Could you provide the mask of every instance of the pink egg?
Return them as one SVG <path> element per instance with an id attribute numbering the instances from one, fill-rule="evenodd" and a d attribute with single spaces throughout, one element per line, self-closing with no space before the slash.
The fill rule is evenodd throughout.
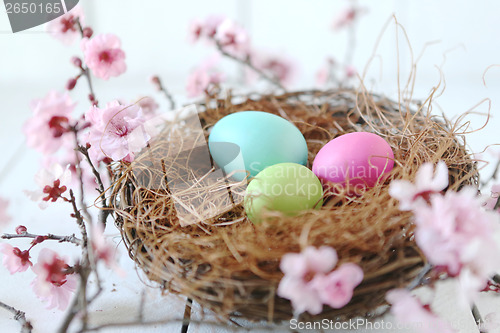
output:
<path id="1" fill-rule="evenodd" d="M 329 183 L 335 183 L 347 186 L 349 194 L 360 194 L 368 187 L 372 187 L 380 180 L 384 181 L 384 175 L 392 170 L 394 163 L 394 156 L 390 145 L 381 137 L 375 134 L 366 132 L 355 132 L 340 136 L 330 141 L 319 151 L 314 160 L 312 170 L 315 175 L 326 185 Z"/>

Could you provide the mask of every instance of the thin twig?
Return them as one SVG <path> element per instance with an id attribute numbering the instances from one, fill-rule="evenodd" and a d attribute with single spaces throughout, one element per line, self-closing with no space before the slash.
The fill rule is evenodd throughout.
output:
<path id="1" fill-rule="evenodd" d="M 18 321 L 21 325 L 21 333 L 31 333 L 33 328 L 32 324 L 26 319 L 25 312 L 19 310 L 0 301 L 0 307 L 14 314 L 14 319 Z"/>
<path id="2" fill-rule="evenodd" d="M 499 197 L 498 196 L 497 201 L 494 207 L 494 210 L 500 209 L 500 194 Z"/>
<path id="3" fill-rule="evenodd" d="M 42 235 L 30 234 L 32 233 L 24 232 L 26 233 L 18 234 L 4 234 L 0 237 L 3 239 L 27 238 L 29 238 L 34 239 L 38 237 L 43 237 L 45 241 L 46 240 L 56 240 L 61 243 L 66 242 L 72 243 L 81 247 L 82 241 L 73 234 L 68 236 L 61 236 L 52 234 Z"/>
<path id="4" fill-rule="evenodd" d="M 433 266 L 428 263 L 425 264 L 425 265 L 416 277 L 408 284 L 406 288 L 409 290 L 412 290 L 417 287 L 421 284 L 423 279 L 432 268 L 432 267 Z"/>
<path id="5" fill-rule="evenodd" d="M 192 304 L 193 303 L 192 299 L 188 298 L 187 297 L 185 308 L 183 320 L 183 324 L 181 329 L 181 333 L 187 333 L 188 331 L 191 318 L 191 314 Z"/>
<path id="6" fill-rule="evenodd" d="M 60 333 L 66 333 L 73 320 L 80 311 L 82 311 L 82 330 L 87 327 L 88 316 L 87 311 L 88 304 L 87 299 L 87 285 L 89 276 L 91 272 L 88 251 L 88 236 L 85 224 L 83 218 L 78 209 L 73 191 L 70 188 L 70 201 L 72 205 L 75 217 L 82 234 L 82 257 L 80 265 L 78 267 L 77 272 L 80 277 L 79 285 L 76 296 L 73 301 L 58 331 Z"/>
<path id="7" fill-rule="evenodd" d="M 170 108 L 171 110 L 175 110 L 176 108 L 176 104 L 174 99 L 171 93 L 166 89 L 161 80 L 158 76 L 154 76 L 154 82 L 157 86 L 158 90 L 159 90 L 163 93 L 170 104 Z"/>
<path id="8" fill-rule="evenodd" d="M 87 209 L 87 205 L 85 201 L 85 195 L 83 177 L 83 172 L 80 165 L 81 160 L 77 150 L 76 152 L 75 150 L 75 158 L 76 160 L 75 167 L 79 181 L 80 189 L 80 204 L 82 208 L 84 214 L 88 220 L 91 220 L 91 216 Z M 78 135 L 78 131 L 75 124 L 75 126 L 71 128 L 71 130 L 74 134 L 75 146 L 79 147 Z"/>
<path id="9" fill-rule="evenodd" d="M 98 186 L 98 191 L 102 199 L 102 210 L 101 208 L 99 219 L 105 229 L 107 217 L 110 213 L 105 194 L 105 188 L 101 177 L 99 173 L 93 163 L 90 157 L 88 152 L 88 148 L 82 146 L 78 146 L 77 150 L 84 155 L 91 168 L 97 182 Z"/>
<path id="10" fill-rule="evenodd" d="M 98 105 L 98 101 L 95 95 L 94 91 L 91 77 L 88 66 L 84 65 L 82 65 L 82 73 L 86 78 L 88 85 L 90 93 L 93 97 L 94 99 L 93 104 L 97 106 Z M 78 18 L 77 17 L 76 23 L 80 33 L 81 37 L 84 38 L 83 28 Z"/>
<path id="11" fill-rule="evenodd" d="M 481 325 L 483 324 L 483 320 L 480 313 L 478 308 L 477 308 L 476 304 L 472 304 L 471 309 L 472 314 L 480 332 L 484 332 L 484 330 L 482 330 Z"/>
<path id="12" fill-rule="evenodd" d="M 251 62 L 249 57 L 246 57 L 246 59 L 241 59 L 229 53 L 223 49 L 222 45 L 218 42 L 216 42 L 216 45 L 217 49 L 221 54 L 246 66 L 258 74 L 263 78 L 284 91 L 284 92 L 288 92 L 287 91 L 286 89 L 278 79 L 269 75 L 262 70 L 258 68 L 253 64 Z"/>

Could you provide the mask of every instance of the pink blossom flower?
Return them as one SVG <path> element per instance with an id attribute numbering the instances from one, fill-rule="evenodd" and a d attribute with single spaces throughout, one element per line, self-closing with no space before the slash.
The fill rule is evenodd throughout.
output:
<path id="1" fill-rule="evenodd" d="M 216 33 L 214 37 L 217 43 L 221 46 L 223 50 L 235 56 L 244 57 L 248 54 L 250 46 L 250 40 L 247 32 L 243 28 L 236 24 L 235 20 L 229 19 L 225 19 L 217 28 Z"/>
<path id="2" fill-rule="evenodd" d="M 251 61 L 254 66 L 263 71 L 286 86 L 288 86 L 292 84 L 297 73 L 297 67 L 293 61 L 281 54 L 275 54 L 259 52 L 253 52 L 250 56 Z M 252 71 L 253 72 L 247 72 L 247 78 L 250 82 L 256 78 L 256 74 Z"/>
<path id="3" fill-rule="evenodd" d="M 32 287 L 36 295 L 43 301 L 48 303 L 47 306 L 48 309 L 57 308 L 60 310 L 64 310 L 68 305 L 72 294 L 76 288 L 77 281 L 76 277 L 66 272 L 69 267 L 65 259 L 59 257 L 55 251 L 45 248 L 40 251 L 37 263 L 32 267 L 37 276 L 32 283 Z"/>
<path id="4" fill-rule="evenodd" d="M 333 58 L 329 57 L 328 57 L 324 63 L 316 73 L 316 84 L 319 86 L 323 86 L 330 82 L 335 80 L 334 74 L 334 70 L 336 66 L 336 62 Z"/>
<path id="5" fill-rule="evenodd" d="M 395 180 L 390 183 L 389 194 L 400 201 L 400 210 L 410 210 L 423 201 L 428 200 L 431 194 L 438 193 L 448 187 L 448 169 L 446 165 L 442 160 L 437 164 L 435 176 L 433 173 L 433 165 L 430 163 L 426 163 L 422 164 L 417 172 L 415 180 L 415 184 L 405 180 Z"/>
<path id="6" fill-rule="evenodd" d="M 189 27 L 189 32 L 188 37 L 191 42 L 195 42 L 203 38 L 209 41 L 213 40 L 217 32 L 219 26 L 225 19 L 225 17 L 220 15 L 209 15 L 204 21 L 196 20 L 192 21 Z"/>
<path id="7" fill-rule="evenodd" d="M 12 219 L 8 212 L 9 201 L 4 199 L 0 197 L 0 226 L 5 225 L 11 221 Z"/>
<path id="8" fill-rule="evenodd" d="M 136 103 L 138 104 L 138 105 L 142 110 L 143 114 L 146 119 L 150 119 L 156 116 L 159 106 L 153 98 L 148 96 L 146 96 L 139 98 Z"/>
<path id="9" fill-rule="evenodd" d="M 203 31 L 204 27 L 203 23 L 200 20 L 196 19 L 191 22 L 188 29 L 188 37 L 189 41 L 193 43 L 199 40 L 202 36 Z"/>
<path id="10" fill-rule="evenodd" d="M 319 314 L 323 306 L 319 293 L 312 281 L 317 274 L 323 274 L 331 271 L 335 266 L 338 259 L 336 251 L 329 247 L 324 246 L 317 249 L 311 246 L 309 246 L 300 253 L 290 253 L 283 256 L 281 262 L 280 267 L 284 275 L 278 287 L 277 293 L 279 296 L 290 300 L 294 309 L 294 312 L 298 314 L 307 311 L 311 314 Z"/>
<path id="11" fill-rule="evenodd" d="M 102 261 L 107 267 L 112 269 L 120 274 L 124 274 L 124 271 L 119 268 L 116 262 L 116 248 L 108 241 L 104 235 L 104 230 L 102 224 L 92 225 L 91 234 L 91 241 L 94 258 L 98 261 Z"/>
<path id="12" fill-rule="evenodd" d="M 186 89 L 188 97 L 191 98 L 197 97 L 205 93 L 208 89 L 210 85 L 219 85 L 224 79 L 224 74 L 216 69 L 216 65 L 218 61 L 219 57 L 211 57 L 206 59 L 203 63 L 190 74 L 187 79 Z"/>
<path id="13" fill-rule="evenodd" d="M 85 115 L 85 119 L 91 124 L 88 141 L 91 145 L 89 152 L 90 156 L 96 161 L 101 161 L 105 158 L 108 157 L 116 161 L 122 160 L 130 162 L 133 160 L 135 152 L 146 146 L 147 142 L 151 137 L 144 125 L 146 121 L 141 109 L 138 105 L 133 104 L 128 106 L 121 105 L 117 100 L 107 104 L 105 109 L 100 109 L 96 107 L 92 107 Z"/>
<path id="14" fill-rule="evenodd" d="M 55 91 L 50 91 L 44 98 L 33 101 L 30 106 L 33 112 L 33 117 L 29 119 L 24 125 L 23 130 L 27 140 L 27 145 L 39 151 L 44 154 L 51 154 L 57 151 L 65 141 L 70 140 L 71 134 L 67 131 L 71 120 L 71 114 L 75 106 L 71 99 L 67 93 L 61 94 Z"/>
<path id="15" fill-rule="evenodd" d="M 71 44 L 80 36 L 80 32 L 77 23 L 77 19 L 83 27 L 84 25 L 84 16 L 82 8 L 78 5 L 77 5 L 67 13 L 49 22 L 46 27 L 46 31 L 50 33 L 54 38 L 59 39 L 63 43 L 67 45 Z"/>
<path id="16" fill-rule="evenodd" d="M 318 292 L 320 300 L 325 304 L 326 304 L 333 308 L 342 308 L 352 299 L 354 288 L 360 284 L 363 279 L 363 271 L 358 265 L 351 263 L 345 263 L 335 270 L 326 275 L 316 275 L 313 280 L 312 283 Z"/>
<path id="17" fill-rule="evenodd" d="M 357 73 L 357 69 L 352 65 L 348 65 L 344 67 L 345 76 L 346 78 L 350 78 L 354 77 Z"/>
<path id="18" fill-rule="evenodd" d="M 38 190 L 32 191 L 25 191 L 28 196 L 34 201 L 44 200 L 40 205 L 42 209 L 48 206 L 44 203 L 48 201 L 56 202 L 66 190 L 71 178 L 71 172 L 68 167 L 64 168 L 59 164 L 55 163 L 48 168 L 43 168 L 36 173 L 35 177 L 35 181 L 39 188 Z"/>
<path id="19" fill-rule="evenodd" d="M 492 236 L 496 230 L 496 226 L 500 221 L 500 215 L 484 209 L 482 201 L 477 195 L 476 188 L 464 188 L 459 192 L 449 191 L 444 195 L 434 195 L 430 197 L 430 205 L 423 205 L 414 211 L 416 228 L 415 233 L 416 242 L 433 265 L 446 267 L 449 273 L 453 275 L 458 274 L 463 266 L 473 265 L 475 271 L 486 277 L 494 271 L 497 260 L 500 260 L 500 252 Z M 478 261 L 482 265 L 477 265 Z"/>
<path id="20" fill-rule="evenodd" d="M 121 47 L 120 39 L 116 35 L 110 34 L 101 34 L 90 39 L 86 38 L 81 41 L 81 47 L 84 54 L 84 58 L 85 62 L 95 76 L 106 80 L 114 76 L 118 76 L 126 71 L 125 54 Z"/>
<path id="21" fill-rule="evenodd" d="M 491 187 L 491 196 L 486 200 L 486 204 L 485 207 L 490 210 L 493 210 L 500 196 L 500 184 L 496 184 Z M 500 207 L 496 210 L 500 213 Z"/>
<path id="22" fill-rule="evenodd" d="M 359 16 L 367 11 L 366 8 L 352 7 L 344 9 L 337 17 L 336 16 L 332 24 L 332 28 L 335 30 L 339 30 L 348 26 L 352 25 Z"/>
<path id="23" fill-rule="evenodd" d="M 419 329 L 419 333 L 432 333 L 436 332 L 445 333 L 452 333 L 456 331 L 444 320 L 433 313 L 428 309 L 416 298 L 408 291 L 404 289 L 394 289 L 387 292 L 386 297 L 387 301 L 392 305 L 390 310 L 392 315 L 400 322 L 404 324 L 409 324 Z"/>
<path id="24" fill-rule="evenodd" d="M 29 250 L 22 251 L 18 248 L 5 243 L 0 244 L 0 250 L 3 254 L 3 264 L 9 271 L 12 274 L 19 272 L 23 272 L 27 270 L 31 266 L 33 265 L 30 260 Z"/>

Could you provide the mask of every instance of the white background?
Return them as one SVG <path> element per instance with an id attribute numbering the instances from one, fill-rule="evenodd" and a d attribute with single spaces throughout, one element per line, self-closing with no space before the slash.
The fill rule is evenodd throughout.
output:
<path id="1" fill-rule="evenodd" d="M 86 14 L 86 22 L 91 25 L 96 33 L 111 32 L 119 35 L 126 53 L 128 70 L 124 75 L 105 81 L 95 80 L 96 94 L 102 103 L 115 98 L 130 100 L 146 94 L 153 95 L 165 110 L 167 104 L 148 82 L 149 75 L 158 74 L 173 93 L 184 101 L 186 76 L 201 60 L 214 53 L 212 49 L 202 43 L 191 45 L 187 40 L 187 28 L 192 19 L 205 17 L 210 14 L 221 13 L 237 20 L 249 30 L 254 45 L 262 49 L 287 53 L 301 69 L 294 88 L 309 88 L 315 85 L 315 74 L 327 55 L 343 59 L 347 40 L 347 31 L 334 32 L 331 28 L 332 21 L 350 2 L 327 0 L 289 0 L 213 1 L 191 0 L 184 1 L 138 0 L 82 0 L 82 5 Z M 354 64 L 361 72 L 373 54 L 377 37 L 382 39 L 365 81 L 370 89 L 396 98 L 399 81 L 403 86 L 411 65 L 412 53 L 416 59 L 425 46 L 429 44 L 417 67 L 417 79 L 414 98 L 425 99 L 440 77 L 438 68 L 447 57 L 442 69 L 446 82 L 446 89 L 436 102 L 434 113 L 442 112 L 451 118 L 471 109 L 485 113 L 489 110 L 486 104 L 474 107 L 485 98 L 491 98 L 491 118 L 486 128 L 466 137 L 473 152 L 481 152 L 488 144 L 500 143 L 498 132 L 500 106 L 498 92 L 500 84 L 500 68 L 493 67 L 485 76 L 487 87 L 483 82 L 483 75 L 488 66 L 500 63 L 500 1 L 450 1 L 411 0 L 401 1 L 378 0 L 374 1 L 359 1 L 359 5 L 369 9 L 359 22 Z M 81 54 L 77 42 L 68 48 L 47 34 L 43 26 L 15 34 L 11 33 L 6 13 L 0 8 L 0 139 L 3 157 L 0 161 L 0 195 L 11 199 L 10 213 L 16 218 L 5 232 L 11 232 L 17 223 L 27 225 L 32 232 L 52 232 L 61 234 L 77 232 L 65 206 L 54 206 L 42 212 L 25 197 L 21 190 L 35 188 L 32 177 L 39 168 L 39 155 L 24 147 L 21 126 L 30 115 L 29 101 L 43 96 L 51 89 L 63 90 L 67 79 L 77 73 L 68 58 Z M 128 273 L 124 279 L 102 270 L 107 285 L 105 295 L 93 306 L 92 321 L 97 322 L 128 320 L 135 316 L 143 286 L 118 237 L 113 238 L 121 251 L 120 264 Z M 0 266 L 0 300 L 25 310 L 39 332 L 53 332 L 63 314 L 56 311 L 46 311 L 30 290 L 32 273 L 11 275 Z M 181 318 L 183 310 L 183 299 L 160 296 L 156 289 L 147 288 L 147 318 Z M 472 323 L 469 312 L 457 309 L 452 285 L 443 285 L 433 306 L 450 321 Z M 78 112 L 85 112 L 88 107 L 86 86 L 80 83 L 71 96 L 78 101 Z M 18 327 L 9 314 L 0 310 L 1 332 L 16 332 Z M 222 66 L 230 73 L 230 80 L 235 84 L 242 82 L 237 69 L 228 61 Z M 484 315 L 494 310 L 492 298 L 484 297 L 478 304 Z M 180 331 L 180 324 L 152 327 L 140 331 Z M 473 130 L 482 127 L 486 116 L 469 116 Z M 411 51 L 401 29 L 396 30 L 394 15 L 404 27 L 411 45 Z M 71 257 L 77 254 L 70 245 L 58 245 Z M 473 332 L 472 326 L 464 326 L 460 332 Z M 17 246 L 24 247 L 28 242 L 16 241 Z M 110 227 L 107 233 L 117 236 L 117 232 Z M 207 327 L 195 328 L 191 330 L 210 331 Z"/>

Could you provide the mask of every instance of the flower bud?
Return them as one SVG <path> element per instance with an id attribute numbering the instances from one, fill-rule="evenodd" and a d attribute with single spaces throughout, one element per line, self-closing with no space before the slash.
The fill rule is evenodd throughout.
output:
<path id="1" fill-rule="evenodd" d="M 83 30 L 83 37 L 86 38 L 91 38 L 91 37 L 93 34 L 93 30 L 89 27 L 85 27 Z"/>
<path id="2" fill-rule="evenodd" d="M 21 225 L 17 226 L 15 230 L 16 234 L 20 235 L 25 233 L 27 232 L 27 228 L 25 226 Z"/>
<path id="3" fill-rule="evenodd" d="M 81 68 L 82 66 L 82 60 L 78 57 L 75 56 L 71 58 L 71 61 L 74 66 L 78 68 Z"/>
<path id="4" fill-rule="evenodd" d="M 77 80 L 78 79 L 72 78 L 70 79 L 69 79 L 66 85 L 66 89 L 69 90 L 71 90 L 76 86 Z"/>

